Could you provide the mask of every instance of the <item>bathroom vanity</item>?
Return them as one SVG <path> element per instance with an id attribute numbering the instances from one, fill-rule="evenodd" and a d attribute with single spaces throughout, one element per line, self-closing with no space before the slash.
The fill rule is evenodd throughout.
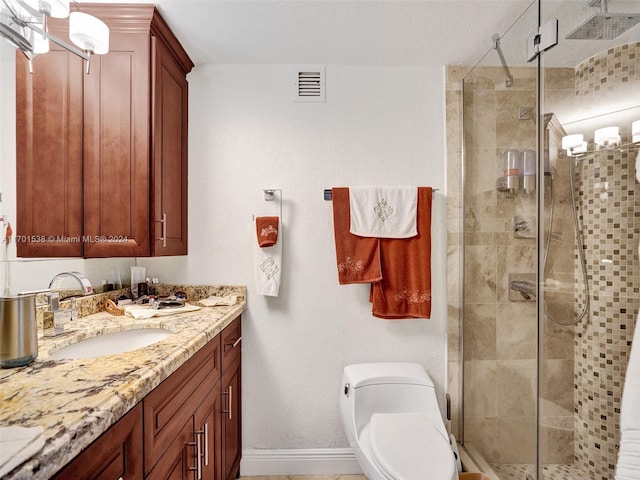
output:
<path id="1" fill-rule="evenodd" d="M 242 287 L 231 287 L 239 290 L 239 301 L 233 306 L 204 307 L 196 311 L 142 320 L 100 312 L 74 321 L 73 331 L 51 339 L 41 339 L 39 357 L 27 367 L 0 370 L 0 389 L 3 395 L 3 403 L 0 409 L 0 425 L 43 426 L 46 443 L 43 449 L 8 475 L 5 480 L 54 478 L 61 479 L 100 478 L 153 479 L 176 478 L 231 479 L 238 473 L 241 451 L 241 409 L 240 394 L 241 372 L 241 314 L 246 308 L 246 290 Z M 54 360 L 50 354 L 66 345 L 86 337 L 117 331 L 150 327 L 170 329 L 174 333 L 152 345 L 121 354 L 74 360 Z"/>

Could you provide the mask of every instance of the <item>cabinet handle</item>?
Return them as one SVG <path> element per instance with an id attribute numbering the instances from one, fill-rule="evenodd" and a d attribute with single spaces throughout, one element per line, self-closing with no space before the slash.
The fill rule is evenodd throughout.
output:
<path id="1" fill-rule="evenodd" d="M 228 406 L 228 410 L 222 410 L 222 413 L 228 413 L 228 419 L 232 421 L 232 386 L 230 385 L 229 384 L 228 391 L 223 392 L 224 395 L 228 395 L 229 399 Z"/>
<path id="2" fill-rule="evenodd" d="M 208 437 L 208 423 L 204 423 L 204 462 L 205 466 L 209 466 L 209 447 L 208 442 L 209 444 Z"/>
<path id="3" fill-rule="evenodd" d="M 232 340 L 228 343 L 225 344 L 225 347 L 231 346 L 231 348 L 234 348 L 239 345 L 242 339 L 241 335 L 238 339 Z M 226 351 L 225 352 L 226 354 Z"/>
<path id="4" fill-rule="evenodd" d="M 196 465 L 193 467 L 189 467 L 189 471 L 196 471 L 196 480 L 201 480 L 202 476 L 201 455 L 201 451 L 200 432 L 195 432 L 194 434 L 196 441 L 194 442 L 187 442 L 187 446 L 191 446 L 195 447 L 196 451 Z"/>
<path id="5" fill-rule="evenodd" d="M 196 432 L 197 454 L 197 479 L 200 480 L 202 479 L 202 460 L 201 441 L 200 432 Z"/>
<path id="6" fill-rule="evenodd" d="M 199 451 L 199 458 L 204 457 L 204 465 L 209 466 L 209 462 L 208 429 L 208 423 L 205 423 L 202 430 L 197 431 L 196 433 L 198 436 L 198 444 L 200 441 L 200 435 L 204 436 L 204 452 Z"/>
<path id="7" fill-rule="evenodd" d="M 163 219 L 155 221 L 162 224 L 162 237 L 157 240 L 162 240 L 162 246 L 166 248 L 167 242 L 167 217 L 166 213 L 162 213 L 162 218 Z"/>

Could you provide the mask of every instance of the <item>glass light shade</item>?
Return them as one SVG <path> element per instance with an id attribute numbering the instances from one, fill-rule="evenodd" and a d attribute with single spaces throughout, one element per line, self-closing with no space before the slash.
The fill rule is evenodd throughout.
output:
<path id="1" fill-rule="evenodd" d="M 632 143 L 636 143 L 640 142 L 640 120 L 635 120 L 637 121 L 632 122 Z"/>
<path id="2" fill-rule="evenodd" d="M 39 13 L 43 13 L 51 17 L 60 18 L 65 18 L 69 16 L 70 8 L 69 6 L 70 2 L 69 0 L 19 0 L 19 3 L 26 7 L 32 14 Z"/>
<path id="3" fill-rule="evenodd" d="M 571 135 L 567 135 L 562 138 L 562 149 L 569 150 L 578 147 L 583 143 L 584 139 L 583 134 L 573 134 Z"/>
<path id="4" fill-rule="evenodd" d="M 95 54 L 106 54 L 109 50 L 109 29 L 106 24 L 94 16 L 81 12 L 72 12 L 69 17 L 69 37 L 72 42 L 80 48 L 84 50 L 90 51 Z"/>
<path id="5" fill-rule="evenodd" d="M 617 144 L 620 142 L 619 127 L 615 126 L 607 127 L 596 130 L 594 134 L 594 143 L 599 146 L 607 146 Z"/>
<path id="6" fill-rule="evenodd" d="M 70 9 L 69 6 L 70 3 L 69 0 L 39 0 L 39 11 L 46 12 L 49 16 L 57 18 L 68 18 Z"/>
<path id="7" fill-rule="evenodd" d="M 567 153 L 571 156 L 573 156 L 585 153 L 587 151 L 587 147 L 588 145 L 586 141 L 584 141 L 579 145 L 573 148 Z"/>

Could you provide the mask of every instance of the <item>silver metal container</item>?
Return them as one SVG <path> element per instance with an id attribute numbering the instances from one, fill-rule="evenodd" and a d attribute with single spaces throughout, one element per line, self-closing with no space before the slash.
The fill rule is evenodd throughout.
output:
<path id="1" fill-rule="evenodd" d="M 38 352 L 37 327 L 35 301 L 35 295 L 0 297 L 0 368 L 12 368 L 27 365 L 37 358 Z"/>

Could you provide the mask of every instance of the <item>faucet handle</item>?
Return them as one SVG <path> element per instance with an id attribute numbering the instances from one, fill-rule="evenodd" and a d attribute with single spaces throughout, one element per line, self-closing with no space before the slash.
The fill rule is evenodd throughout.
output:
<path id="1" fill-rule="evenodd" d="M 51 312 L 55 312 L 59 311 L 59 292 L 57 291 L 52 291 L 47 294 L 49 298 L 49 304 Z"/>

